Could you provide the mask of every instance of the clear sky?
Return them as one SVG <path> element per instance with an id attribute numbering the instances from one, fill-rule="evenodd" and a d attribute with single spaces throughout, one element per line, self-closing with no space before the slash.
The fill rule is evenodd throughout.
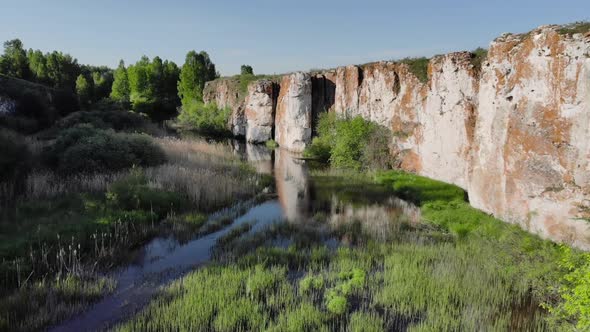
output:
<path id="1" fill-rule="evenodd" d="M 563 23 L 590 19 L 590 0 L 457 0 L 387 1 L 365 0 L 358 1 L 292 0 L 193 1 L 183 0 L 158 1 L 144 0 L 0 0 L 0 40 L 20 38 L 26 47 L 48 51 L 55 49 L 69 53 L 85 64 L 116 66 L 120 58 L 131 64 L 145 54 L 150 57 L 158 56 L 183 64 L 187 50 L 206 50 L 223 76 L 238 73 L 241 64 L 251 64 L 256 72 L 268 74 L 394 59 L 410 56 L 430 56 L 451 51 L 470 50 L 480 46 L 487 46 L 492 39 L 504 32 L 524 32 L 543 24 Z"/>

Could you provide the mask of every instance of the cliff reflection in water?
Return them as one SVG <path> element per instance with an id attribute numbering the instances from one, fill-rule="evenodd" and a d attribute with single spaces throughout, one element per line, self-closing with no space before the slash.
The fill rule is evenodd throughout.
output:
<path id="1" fill-rule="evenodd" d="M 303 159 L 298 155 L 282 149 L 270 150 L 262 145 L 242 144 L 238 147 L 234 146 L 234 151 L 242 153 L 244 158 L 259 172 L 274 175 L 278 199 L 284 218 L 290 222 L 302 223 L 319 218 L 325 219 L 330 225 L 335 227 L 352 220 L 361 222 L 366 230 L 379 237 L 388 235 L 384 233 L 393 229 L 389 226 L 393 220 L 415 223 L 420 221 L 420 213 L 418 208 L 394 196 L 383 186 L 353 179 L 347 173 L 324 171 L 314 171 L 309 162 Z"/>

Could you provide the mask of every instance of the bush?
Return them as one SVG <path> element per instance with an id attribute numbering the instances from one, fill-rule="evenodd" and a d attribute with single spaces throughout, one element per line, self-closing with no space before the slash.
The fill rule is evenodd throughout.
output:
<path id="1" fill-rule="evenodd" d="M 471 58 L 471 62 L 474 67 L 475 71 L 479 73 L 480 72 L 484 61 L 486 60 L 487 56 L 488 50 L 480 47 L 471 52 L 472 54 Z"/>
<path id="2" fill-rule="evenodd" d="M 121 170 L 135 166 L 154 166 L 164 163 L 166 159 L 163 151 L 151 141 L 149 136 L 141 134 L 131 134 L 115 133 L 114 131 L 97 129 L 89 125 L 80 125 L 61 132 L 53 146 L 45 151 L 45 159 L 49 165 L 55 167 L 61 172 L 66 174 L 79 173 L 92 173 Z"/>
<path id="3" fill-rule="evenodd" d="M 231 134 L 228 129 L 227 126 L 231 112 L 229 108 L 220 109 L 214 104 L 204 104 L 194 100 L 193 102 L 183 107 L 183 108 L 178 118 L 181 123 L 191 129 L 196 130 L 205 134 L 226 136 Z"/>
<path id="4" fill-rule="evenodd" d="M 558 33 L 572 37 L 571 36 L 578 33 L 584 34 L 590 32 L 590 22 L 588 21 L 580 21 L 574 23 L 563 26 L 559 29 L 558 28 Z"/>
<path id="5" fill-rule="evenodd" d="M 325 113 L 320 116 L 317 128 L 318 136 L 313 139 L 312 144 L 304 151 L 304 156 L 330 162 L 332 166 L 340 168 L 362 169 L 360 168 L 379 169 L 390 168 L 393 164 L 393 159 L 390 153 L 389 145 L 392 137 L 389 130 L 374 123 L 365 120 L 359 116 L 349 120 L 337 118 L 334 113 Z"/>
<path id="6" fill-rule="evenodd" d="M 71 128 L 81 124 L 90 124 L 92 127 L 100 129 L 113 129 L 117 131 L 137 132 L 154 133 L 156 130 L 148 118 L 137 113 L 127 111 L 115 110 L 108 111 L 82 111 L 73 113 L 57 122 L 57 128 L 64 129 Z"/>
<path id="7" fill-rule="evenodd" d="M 16 134 L 5 129 L 0 128 L 0 181 L 10 180 L 18 176 L 18 175 L 26 173 L 30 166 L 31 156 L 28 147 L 24 142 L 24 138 Z"/>
<path id="8" fill-rule="evenodd" d="M 418 58 L 406 58 L 401 60 L 400 63 L 407 64 L 409 68 L 410 72 L 411 72 L 423 83 L 427 83 L 429 78 L 428 77 L 428 71 L 429 59 L 425 57 L 420 57 Z"/>
<path id="9" fill-rule="evenodd" d="M 178 211 L 186 205 L 186 198 L 177 193 L 156 189 L 149 186 L 147 178 L 140 170 L 135 169 L 131 174 L 123 179 L 116 182 L 111 185 L 106 195 L 107 199 L 111 206 L 117 209 L 128 211 L 140 210 L 141 211 L 149 211 L 160 218 L 165 217 L 170 211 Z"/>

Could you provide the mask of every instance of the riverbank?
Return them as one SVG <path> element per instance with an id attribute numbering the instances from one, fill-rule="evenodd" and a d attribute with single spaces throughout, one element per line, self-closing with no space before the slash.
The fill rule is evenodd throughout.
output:
<path id="1" fill-rule="evenodd" d="M 564 261 L 577 262 L 575 269 L 582 272 L 587 255 L 539 238 L 513 225 L 497 220 L 469 206 L 461 189 L 434 180 L 394 171 L 377 174 L 376 181 L 388 187 L 391 193 L 416 203 L 422 216 L 418 219 L 409 217 L 409 213 L 386 214 L 385 218 L 376 218 L 375 210 L 347 210 L 351 206 L 363 206 L 363 195 L 347 195 L 345 188 L 358 188 L 363 176 L 321 171 L 310 178 L 308 185 L 314 189 L 308 194 L 318 198 L 328 191 L 331 201 L 322 213 L 316 211 L 297 221 L 284 221 L 255 231 L 247 230 L 218 241 L 214 263 L 187 276 L 162 290 L 160 296 L 134 318 L 118 327 L 124 331 L 154 331 L 169 328 L 210 331 L 263 330 L 291 331 L 314 330 L 359 330 L 380 331 L 401 329 L 411 331 L 454 330 L 567 330 L 584 328 L 583 304 L 573 302 L 565 295 L 569 286 L 568 277 L 575 267 L 563 265 Z M 296 204 L 286 206 L 305 206 L 306 195 L 300 195 Z M 576 312 L 564 308 L 578 305 Z M 373 181 L 365 177 L 365 185 Z"/>
<path id="2" fill-rule="evenodd" d="M 200 230 L 207 220 L 207 214 L 257 195 L 272 182 L 267 176 L 258 174 L 223 143 L 214 144 L 196 139 L 154 138 L 155 142 L 165 152 L 167 163 L 153 167 L 138 167 L 113 173 L 102 173 L 80 176 L 66 176 L 46 170 L 29 174 L 25 181 L 27 190 L 11 209 L 3 209 L 0 225 L 2 244 L 0 249 L 3 299 L 0 303 L 0 330 L 21 331 L 35 330 L 54 324 L 80 312 L 89 305 L 116 289 L 116 283 L 108 272 L 135 259 L 136 250 L 157 235 L 176 234 L 178 238 L 189 238 Z"/>

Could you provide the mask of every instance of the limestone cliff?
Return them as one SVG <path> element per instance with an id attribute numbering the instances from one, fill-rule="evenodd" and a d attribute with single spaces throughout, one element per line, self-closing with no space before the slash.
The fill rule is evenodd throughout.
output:
<path id="1" fill-rule="evenodd" d="M 245 105 L 246 133 L 246 141 L 253 143 L 263 143 L 273 138 L 274 122 L 274 116 L 278 91 L 278 85 L 270 80 L 260 80 L 254 82 L 248 86 L 248 94 L 246 98 Z"/>
<path id="2" fill-rule="evenodd" d="M 244 102 L 245 96 L 240 92 L 238 80 L 231 78 L 224 78 L 206 83 L 203 92 L 203 99 L 205 103 L 215 103 L 220 108 L 229 108 L 232 110 L 228 124 L 228 129 L 236 136 L 245 136 L 246 132 L 245 116 L 244 111 Z"/>
<path id="3" fill-rule="evenodd" d="M 275 141 L 282 147 L 288 150 L 296 152 L 302 152 L 311 140 L 312 126 L 312 119 L 311 76 L 307 73 L 297 72 L 283 77 L 277 103 L 275 122 Z"/>
<path id="4" fill-rule="evenodd" d="M 353 65 L 313 74 L 296 73 L 283 76 L 279 83 L 253 82 L 248 90 L 247 107 L 243 103 L 236 106 L 234 125 L 241 124 L 249 141 L 260 142 L 271 136 L 274 122 L 274 138 L 282 148 L 299 152 L 310 142 L 315 120 L 320 113 L 330 110 L 344 117 L 360 116 L 391 129 L 394 137 L 394 152 L 400 168 L 457 185 L 468 191 L 470 201 L 474 206 L 507 221 L 516 223 L 545 237 L 590 249 L 590 169 L 590 33 L 568 34 L 559 26 L 545 26 L 523 35 L 504 35 L 491 43 L 487 59 L 479 66 L 470 52 L 459 52 L 433 57 L 428 64 L 428 79 L 419 79 L 407 63 L 379 62 L 359 66 Z M 219 82 L 215 99 L 219 105 L 233 105 L 235 93 Z"/>
<path id="5" fill-rule="evenodd" d="M 480 82 L 479 104 L 476 121 L 468 190 L 473 205 L 508 221 L 517 222 L 534 231 L 548 237 L 586 247 L 590 237 L 588 222 L 577 218 L 590 218 L 590 35 L 577 34 L 572 36 L 560 34 L 557 27 L 542 27 L 525 35 L 505 35 L 492 42 Z"/>

